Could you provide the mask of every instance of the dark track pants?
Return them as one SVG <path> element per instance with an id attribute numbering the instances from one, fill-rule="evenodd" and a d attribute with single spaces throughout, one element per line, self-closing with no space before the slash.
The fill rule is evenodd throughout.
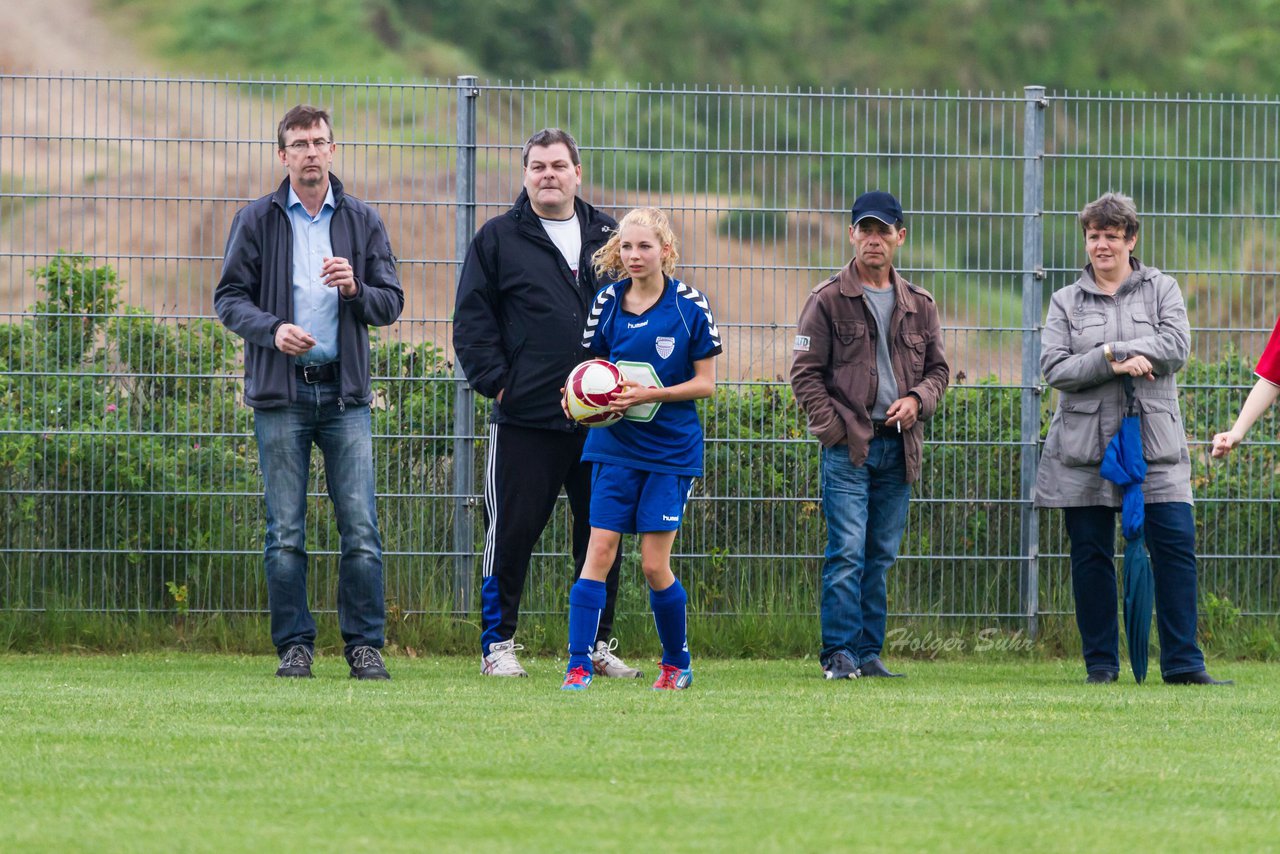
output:
<path id="1" fill-rule="evenodd" d="M 488 654 L 490 645 L 512 639 L 516 630 L 520 603 L 532 551 L 550 518 L 562 486 L 567 495 L 573 519 L 572 546 L 576 580 L 582 570 L 590 534 L 589 512 L 592 464 L 580 461 L 585 438 L 583 434 L 496 424 L 491 425 L 484 487 L 486 533 L 482 563 L 482 654 Z M 622 549 L 606 578 L 606 602 L 597 633 L 598 640 L 608 640 L 612 633 Z"/>

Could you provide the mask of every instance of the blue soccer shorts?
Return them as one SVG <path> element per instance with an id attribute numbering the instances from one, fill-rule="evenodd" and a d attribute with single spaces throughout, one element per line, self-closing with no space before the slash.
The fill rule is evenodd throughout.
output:
<path id="1" fill-rule="evenodd" d="M 590 508 L 590 523 L 592 527 L 623 533 L 640 533 L 677 530 L 681 524 L 684 509 L 694 482 L 693 476 L 656 473 L 619 465 L 597 462 L 594 469 Z"/>

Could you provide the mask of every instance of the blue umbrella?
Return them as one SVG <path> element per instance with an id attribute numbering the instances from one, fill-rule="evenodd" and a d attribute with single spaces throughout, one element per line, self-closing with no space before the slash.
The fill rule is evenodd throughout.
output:
<path id="1" fill-rule="evenodd" d="M 1126 396 L 1127 410 L 1118 432 L 1108 444 L 1100 470 L 1101 476 L 1123 487 L 1122 528 L 1126 542 L 1123 567 L 1124 605 L 1124 622 L 1132 671 L 1138 684 L 1144 681 L 1148 667 L 1148 650 L 1153 604 L 1153 576 L 1143 534 L 1145 514 L 1142 486 L 1148 468 L 1143 457 L 1140 419 L 1136 412 L 1133 378 L 1126 375 L 1123 379 Z"/>

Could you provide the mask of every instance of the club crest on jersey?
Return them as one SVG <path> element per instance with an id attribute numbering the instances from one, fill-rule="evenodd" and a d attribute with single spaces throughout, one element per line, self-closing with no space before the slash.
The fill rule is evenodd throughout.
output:
<path id="1" fill-rule="evenodd" d="M 661 359 L 666 359 L 670 357 L 674 351 L 675 343 L 674 337 L 660 336 L 655 339 L 656 350 Z"/>

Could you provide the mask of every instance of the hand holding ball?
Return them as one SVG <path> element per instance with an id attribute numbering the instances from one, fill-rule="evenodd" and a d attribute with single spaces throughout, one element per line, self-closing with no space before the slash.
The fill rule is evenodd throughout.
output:
<path id="1" fill-rule="evenodd" d="M 618 367 L 604 359 L 591 359 L 576 366 L 570 373 L 565 382 L 565 410 L 572 419 L 588 427 L 608 426 L 622 418 L 624 414 L 609 409 L 613 398 L 621 391 L 624 378 Z"/>

